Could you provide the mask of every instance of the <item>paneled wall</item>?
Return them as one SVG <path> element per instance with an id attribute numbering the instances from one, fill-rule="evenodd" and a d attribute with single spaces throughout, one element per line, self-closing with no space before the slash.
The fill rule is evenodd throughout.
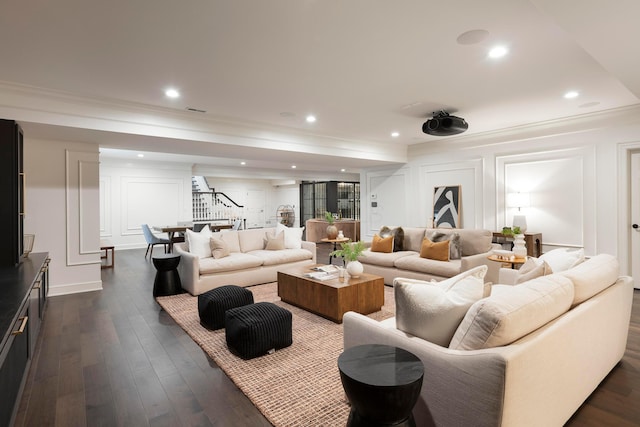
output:
<path id="1" fill-rule="evenodd" d="M 142 233 L 141 224 L 147 224 L 151 226 L 171 225 L 181 221 L 188 221 L 192 219 L 191 192 L 191 167 L 187 164 L 168 164 L 148 162 L 136 162 L 107 159 L 101 159 L 100 168 L 100 237 L 107 239 L 119 249 L 145 247 L 146 243 Z"/>

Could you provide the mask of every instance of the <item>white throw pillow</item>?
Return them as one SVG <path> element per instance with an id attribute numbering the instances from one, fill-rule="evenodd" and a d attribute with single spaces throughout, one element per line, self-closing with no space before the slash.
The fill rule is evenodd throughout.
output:
<path id="1" fill-rule="evenodd" d="M 485 296 L 485 289 L 484 279 L 488 267 L 483 265 L 474 268 L 449 279 L 439 282 L 430 282 L 401 278 L 395 278 L 394 283 L 394 288 L 396 308 L 396 327 L 405 332 L 444 347 L 448 346 L 455 332 L 470 306 Z"/>
<path id="2" fill-rule="evenodd" d="M 282 231 L 284 231 L 284 237 L 285 245 L 284 243 L 286 249 L 301 249 L 302 245 L 302 234 L 305 227 L 297 228 L 289 228 L 282 224 L 278 223 L 276 227 L 276 235 Z"/>
<path id="3" fill-rule="evenodd" d="M 546 261 L 532 257 L 529 257 L 526 261 L 521 267 L 518 271 L 517 276 L 515 283 L 518 284 L 528 281 L 541 276 L 548 275 L 553 273 L 552 269 Z"/>
<path id="4" fill-rule="evenodd" d="M 539 257 L 540 260 L 546 261 L 554 273 L 565 271 L 583 262 L 585 258 L 584 253 L 584 249 L 580 249 L 574 250 L 566 248 L 557 248 L 559 249 L 554 249 L 546 253 Z"/>
<path id="5" fill-rule="evenodd" d="M 201 258 L 207 258 L 212 256 L 210 244 L 210 240 L 213 234 L 207 225 L 199 232 L 195 232 L 191 230 L 186 230 L 185 239 L 188 244 L 189 252 Z"/>

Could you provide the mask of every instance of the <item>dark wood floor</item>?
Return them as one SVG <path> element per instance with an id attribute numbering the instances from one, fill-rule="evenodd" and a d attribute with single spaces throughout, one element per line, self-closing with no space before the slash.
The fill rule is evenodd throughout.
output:
<path id="1" fill-rule="evenodd" d="M 21 401 L 15 426 L 270 426 L 268 422 L 253 405 L 206 355 L 157 304 L 152 297 L 154 266 L 144 259 L 144 250 L 116 251 L 116 268 L 102 270 L 103 291 L 50 298 L 36 352 Z M 640 426 L 640 291 L 635 291 L 633 312 L 627 349 L 625 357 L 566 425 L 572 426 Z M 324 244 L 318 247 L 318 261 L 326 262 L 331 248 Z"/>

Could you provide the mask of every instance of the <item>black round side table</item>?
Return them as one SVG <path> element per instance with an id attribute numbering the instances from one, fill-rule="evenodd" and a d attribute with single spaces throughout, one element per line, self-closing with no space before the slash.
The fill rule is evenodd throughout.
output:
<path id="1" fill-rule="evenodd" d="M 182 293 L 182 288 L 180 278 L 177 269 L 181 256 L 177 254 L 169 253 L 168 254 L 164 254 L 153 256 L 153 263 L 157 270 L 154 283 L 153 293 L 153 297 L 173 295 Z"/>
<path id="2" fill-rule="evenodd" d="M 418 357 L 403 349 L 385 345 L 372 344 L 352 347 L 344 351 L 338 358 L 338 366 L 344 390 L 351 404 L 351 410 L 348 421 L 346 426 L 394 426 L 415 427 L 415 422 L 412 414 L 412 410 L 419 396 L 423 380 L 424 366 Z"/>

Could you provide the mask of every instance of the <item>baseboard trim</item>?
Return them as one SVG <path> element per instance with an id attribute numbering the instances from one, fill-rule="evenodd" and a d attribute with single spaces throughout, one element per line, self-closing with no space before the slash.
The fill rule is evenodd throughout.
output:
<path id="1" fill-rule="evenodd" d="M 98 291 L 102 290 L 102 281 L 97 281 L 95 282 L 76 283 L 70 284 L 65 284 L 54 286 L 49 286 L 48 297 L 65 295 L 85 292 Z"/>

